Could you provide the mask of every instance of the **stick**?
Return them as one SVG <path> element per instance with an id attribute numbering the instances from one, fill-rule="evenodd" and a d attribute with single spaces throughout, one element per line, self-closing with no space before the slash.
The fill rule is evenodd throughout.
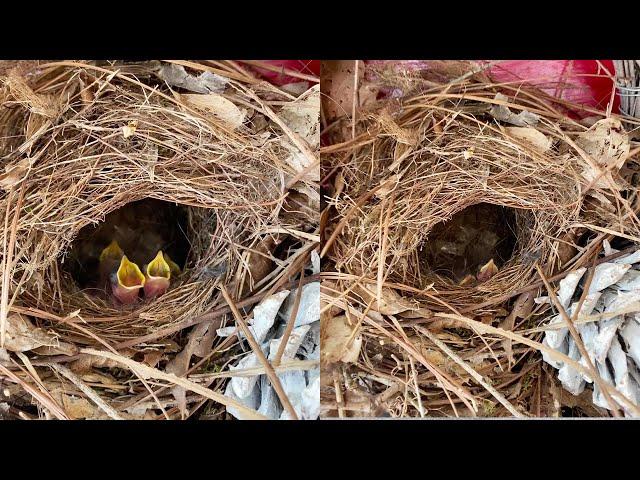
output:
<path id="1" fill-rule="evenodd" d="M 76 375 L 69 369 L 62 365 L 54 363 L 46 364 L 57 371 L 69 380 L 75 385 L 90 399 L 111 418 L 115 420 L 123 420 L 119 413 L 112 407 L 105 402 L 91 387 L 87 385 Z"/>
<path id="2" fill-rule="evenodd" d="M 110 352 L 100 351 L 88 348 L 85 348 L 80 351 L 87 354 L 111 359 L 126 366 L 132 370 L 137 372 L 142 378 L 153 378 L 167 381 L 204 396 L 218 403 L 235 408 L 243 413 L 246 419 L 258 419 L 263 420 L 267 418 L 254 410 L 247 407 L 238 401 L 234 399 L 203 387 L 186 379 L 178 377 L 173 374 L 169 374 L 130 359 L 121 355 L 116 355 Z"/>
<path id="3" fill-rule="evenodd" d="M 295 321 L 298 313 L 301 297 L 302 288 L 304 276 L 304 270 L 303 268 L 298 285 L 291 315 L 284 332 L 274 359 L 272 363 L 275 367 L 279 366 L 287 343 L 295 324 Z"/>

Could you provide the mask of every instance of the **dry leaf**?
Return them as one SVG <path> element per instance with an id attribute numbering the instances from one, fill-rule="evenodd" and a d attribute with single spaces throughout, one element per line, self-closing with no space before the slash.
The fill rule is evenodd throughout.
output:
<path id="1" fill-rule="evenodd" d="M 26 177 L 31 167 L 31 159 L 26 158 L 13 165 L 7 165 L 5 168 L 5 173 L 0 176 L 0 186 L 7 190 L 19 183 Z"/>
<path id="2" fill-rule="evenodd" d="M 187 73 L 183 66 L 170 63 L 165 63 L 160 67 L 156 73 L 159 78 L 165 81 L 171 86 L 183 88 L 186 90 L 204 94 L 211 93 L 220 93 L 224 91 L 226 85 L 229 81 L 227 78 L 207 71 L 202 73 L 197 76 Z"/>
<path id="3" fill-rule="evenodd" d="M 65 342 L 59 342 L 56 346 L 42 346 L 31 350 L 38 355 L 48 356 L 57 355 L 63 355 L 72 356 L 77 354 L 79 350 L 77 346 L 73 344 Z"/>
<path id="4" fill-rule="evenodd" d="M 539 116 L 533 113 L 523 110 L 516 114 L 512 112 L 509 108 L 503 105 L 492 105 L 492 106 L 489 112 L 495 119 L 509 123 L 520 127 L 535 126 L 538 122 L 540 118 Z M 494 97 L 497 100 L 509 102 L 509 98 L 499 93 Z"/>
<path id="5" fill-rule="evenodd" d="M 353 363 L 358 360 L 359 355 L 362 344 L 362 337 L 359 333 L 355 335 L 352 341 L 348 341 L 353 337 L 353 327 L 349 325 L 346 316 L 339 316 L 331 318 L 323 318 L 321 321 L 321 361 L 324 363 L 334 363 L 338 362 Z"/>
<path id="6" fill-rule="evenodd" d="M 122 365 L 116 361 L 107 358 L 84 354 L 80 354 L 78 359 L 71 363 L 69 367 L 73 372 L 78 373 L 88 372 L 93 368 L 103 368 L 107 369 L 114 368 L 122 368 Z M 123 349 L 118 353 L 129 358 L 134 356 L 136 352 L 131 349 Z"/>
<path id="7" fill-rule="evenodd" d="M 401 175 L 399 174 L 394 174 L 383 180 L 382 179 L 382 184 L 380 188 L 376 192 L 376 196 L 379 198 L 383 198 L 393 192 L 397 186 L 399 182 Z"/>
<path id="8" fill-rule="evenodd" d="M 393 315 L 410 310 L 418 310 L 418 305 L 413 303 L 399 295 L 395 290 L 387 287 L 382 287 L 382 292 L 380 305 L 378 305 L 377 296 L 377 285 L 368 283 L 356 286 L 353 291 L 361 297 L 363 301 L 367 304 L 372 301 L 371 306 L 371 310 L 376 311 L 384 315 Z"/>
<path id="9" fill-rule="evenodd" d="M 6 336 L 4 348 L 9 351 L 18 352 L 23 352 L 44 346 L 57 347 L 60 343 L 57 337 L 46 332 L 43 329 L 34 327 L 27 317 L 17 313 L 13 313 L 8 316 L 6 326 Z"/>
<path id="10" fill-rule="evenodd" d="M 246 253 L 246 263 L 249 267 L 244 277 L 243 283 L 240 290 L 241 296 L 245 293 L 253 289 L 255 285 L 270 273 L 273 267 L 273 261 L 271 257 L 276 247 L 280 242 L 279 236 L 273 236 L 269 235 L 263 239 L 251 249 L 252 251 Z"/>
<path id="11" fill-rule="evenodd" d="M 318 148 L 320 141 L 320 85 L 315 85 L 294 101 L 285 105 L 280 111 L 278 115 L 289 128 L 305 140 L 313 150 Z"/>
<path id="12" fill-rule="evenodd" d="M 553 143 L 551 139 L 535 128 L 527 127 L 506 127 L 505 130 L 512 136 L 520 140 L 522 140 L 530 144 L 543 154 L 550 149 Z"/>
<path id="13" fill-rule="evenodd" d="M 577 237 L 576 232 L 573 230 L 564 234 L 558 244 L 557 250 L 559 267 L 563 267 L 577 254 L 577 250 L 575 245 Z"/>
<path id="14" fill-rule="evenodd" d="M 157 366 L 161 360 L 164 354 L 163 352 L 158 350 L 154 350 L 146 353 L 143 358 L 143 363 L 153 368 Z"/>
<path id="15" fill-rule="evenodd" d="M 607 118 L 597 122 L 585 132 L 578 136 L 575 141 L 576 145 L 582 149 L 600 168 L 599 170 L 609 169 L 611 171 L 618 171 L 624 164 L 630 150 L 629 138 L 620 121 L 615 118 Z M 589 165 L 585 165 L 583 176 L 589 181 L 593 180 L 601 173 Z M 597 186 L 605 187 L 609 185 L 604 175 L 596 183 Z"/>
<path id="16" fill-rule="evenodd" d="M 246 111 L 239 108 L 233 103 L 219 94 L 211 93 L 209 94 L 185 94 L 179 95 L 179 98 L 189 105 L 195 108 L 203 111 L 214 116 L 229 126 L 233 129 L 237 128 L 242 125 L 246 114 Z"/>
<path id="17" fill-rule="evenodd" d="M 134 135 L 138 125 L 138 122 L 139 121 L 135 120 L 130 122 L 126 125 L 122 127 L 123 135 L 125 139 L 126 139 Z"/>

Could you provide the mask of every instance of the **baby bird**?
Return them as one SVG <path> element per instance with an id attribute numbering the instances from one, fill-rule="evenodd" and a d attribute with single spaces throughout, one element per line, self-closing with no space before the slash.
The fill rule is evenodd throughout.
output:
<path id="1" fill-rule="evenodd" d="M 140 288 L 145 287 L 145 277 L 140 270 L 137 264 L 130 262 L 125 254 L 121 260 L 120 265 L 116 273 L 112 275 L 111 282 L 113 295 L 123 304 L 131 304 L 137 301 Z"/>
<path id="2" fill-rule="evenodd" d="M 487 281 L 491 278 L 498 272 L 498 268 L 495 264 L 493 259 L 490 259 L 486 264 L 481 267 L 478 274 L 477 273 L 477 278 L 479 282 L 483 282 Z"/>
<path id="3" fill-rule="evenodd" d="M 174 262 L 172 260 L 169 256 L 168 254 L 163 252 L 164 260 L 166 261 L 170 268 L 171 275 L 176 276 L 180 275 L 181 271 L 180 267 Z"/>
<path id="4" fill-rule="evenodd" d="M 169 259 L 171 265 L 167 260 L 161 249 L 156 255 L 156 257 L 147 265 L 145 270 L 146 276 L 146 280 L 144 286 L 145 297 L 151 299 L 159 296 L 165 293 L 169 286 L 172 269 L 171 264 L 174 264 L 174 270 L 178 266 Z"/>
<path id="5" fill-rule="evenodd" d="M 115 273 L 119 266 L 124 253 L 116 240 L 112 240 L 112 242 L 105 248 L 102 251 L 99 258 L 99 273 L 101 286 L 104 286 L 110 278 L 113 273 Z"/>

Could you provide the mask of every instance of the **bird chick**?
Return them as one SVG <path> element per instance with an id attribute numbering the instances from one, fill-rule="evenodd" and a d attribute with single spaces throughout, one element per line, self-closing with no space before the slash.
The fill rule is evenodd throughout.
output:
<path id="1" fill-rule="evenodd" d="M 116 240 L 112 240 L 112 242 L 105 248 L 102 251 L 99 258 L 99 273 L 102 286 L 104 286 L 107 280 L 109 280 L 111 276 L 118 268 L 124 255 L 123 251 Z"/>
<path id="2" fill-rule="evenodd" d="M 159 296 L 166 292 L 169 286 L 171 274 L 171 266 L 167 261 L 161 250 L 156 255 L 156 257 L 147 265 L 145 270 L 146 276 L 146 280 L 144 286 L 145 297 L 151 299 Z"/>
<path id="3" fill-rule="evenodd" d="M 174 262 L 172 260 L 167 253 L 163 253 L 164 259 L 170 267 L 170 271 L 172 276 L 177 276 L 181 274 L 181 270 L 179 266 Z"/>
<path id="4" fill-rule="evenodd" d="M 495 264 L 493 259 L 490 259 L 486 264 L 481 267 L 479 273 L 477 274 L 477 278 L 479 282 L 483 282 L 487 281 L 491 278 L 498 272 L 498 268 Z"/>
<path id="5" fill-rule="evenodd" d="M 139 290 L 145 286 L 145 277 L 140 270 L 137 264 L 130 262 L 125 254 L 121 260 L 120 265 L 115 275 L 113 275 L 111 281 L 113 294 L 122 304 L 130 304 L 135 303 L 138 299 Z"/>

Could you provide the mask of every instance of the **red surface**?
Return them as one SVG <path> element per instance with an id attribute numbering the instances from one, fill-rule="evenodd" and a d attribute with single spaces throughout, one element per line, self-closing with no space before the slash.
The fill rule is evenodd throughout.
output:
<path id="1" fill-rule="evenodd" d="M 320 73 L 320 60 L 265 60 L 265 62 L 275 66 L 292 70 L 305 74 L 319 77 Z M 254 67 L 254 71 L 258 72 L 262 77 L 276 85 L 282 85 L 299 82 L 304 80 L 284 74 L 280 72 L 274 72 L 267 70 Z"/>
<path id="2" fill-rule="evenodd" d="M 495 81 L 502 82 L 517 82 L 524 81 L 537 86 L 548 93 L 562 99 L 605 110 L 610 101 L 614 83 L 611 77 L 615 72 L 612 60 L 536 60 L 510 60 L 500 61 L 489 70 Z M 428 69 L 431 61 L 410 60 L 406 61 L 382 61 L 386 63 L 391 63 L 398 68 L 410 70 Z M 615 93 L 612 112 L 618 113 L 619 103 L 619 97 Z M 563 83 L 566 87 L 562 88 L 557 83 Z M 381 61 L 371 61 L 371 63 L 380 63 Z"/>
<path id="3" fill-rule="evenodd" d="M 611 99 L 611 94 L 615 84 L 609 75 L 616 75 L 612 60 L 600 60 L 600 62 L 593 60 L 533 60 L 520 61 L 502 61 L 490 70 L 492 76 L 495 80 L 504 82 L 519 80 L 525 80 L 529 83 L 537 85 L 548 93 L 560 98 L 577 103 L 602 109 L 606 109 Z M 545 89 L 544 84 L 561 82 L 571 84 L 564 89 L 556 84 Z M 619 96 L 615 94 L 612 112 L 617 113 L 619 106 Z"/>

